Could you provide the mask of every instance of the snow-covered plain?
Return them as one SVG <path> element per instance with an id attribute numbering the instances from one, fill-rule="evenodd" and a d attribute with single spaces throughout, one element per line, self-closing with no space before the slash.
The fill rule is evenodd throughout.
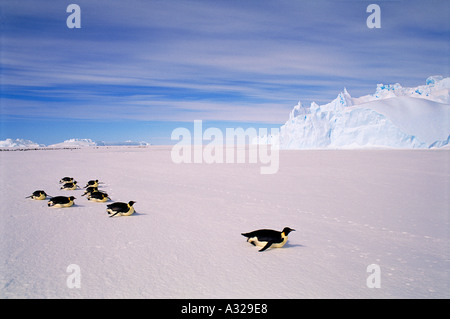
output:
<path id="1" fill-rule="evenodd" d="M 280 168 L 276 175 L 260 175 L 260 164 L 173 164 L 168 146 L 149 147 L 110 147 L 0 152 L 1 191 L 0 196 L 0 298 L 449 298 L 449 149 L 429 150 L 280 150 Z M 63 176 L 73 176 L 82 187 L 89 179 L 100 179 L 102 189 L 108 193 L 113 201 L 135 201 L 136 215 L 108 218 L 105 203 L 90 202 L 82 196 L 83 190 L 62 191 L 58 182 Z M 247 243 L 241 233 L 261 228 L 281 229 L 286 226 L 296 229 L 284 247 L 263 252 Z M 52 195 L 75 195 L 75 206 L 68 208 L 49 208 L 46 201 L 36 201 L 24 198 L 40 188 Z M 80 266 L 81 288 L 69 288 L 65 282 L 71 274 L 65 270 L 71 263 Z M 380 265 L 380 288 L 368 288 L 365 281 L 372 274 L 366 271 L 370 264 Z"/>

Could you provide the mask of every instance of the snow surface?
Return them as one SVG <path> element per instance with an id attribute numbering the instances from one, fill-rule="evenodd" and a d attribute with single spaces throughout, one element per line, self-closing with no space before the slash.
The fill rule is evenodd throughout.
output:
<path id="1" fill-rule="evenodd" d="M 389 85 L 379 84 L 374 94 L 353 98 L 346 89 L 338 95 L 336 99 L 325 105 L 319 105 L 313 102 L 309 107 L 305 107 L 299 101 L 290 114 L 289 119 L 280 129 L 280 134 L 260 138 L 255 142 L 277 145 L 283 149 L 317 149 L 366 148 L 424 148 L 441 147 L 450 143 L 450 78 L 444 78 L 440 76 L 431 76 L 426 81 L 426 85 L 409 88 L 404 88 L 399 84 Z"/>
<path id="2" fill-rule="evenodd" d="M 101 147 L 93 148 L 0 152 L 0 228 L 0 298 L 449 298 L 450 294 L 448 277 L 449 243 L 449 149 L 423 150 L 364 150 L 280 151 L 280 168 L 277 174 L 261 176 L 258 164 L 174 164 L 170 157 L 170 147 Z M 58 182 L 63 176 L 73 176 L 82 187 L 89 179 L 99 179 L 101 188 L 115 201 L 135 201 L 136 214 L 128 217 L 107 218 L 106 203 L 94 203 L 81 196 L 84 190 L 62 191 Z M 281 229 L 286 226 L 296 229 L 284 247 L 263 252 L 247 243 L 241 233 L 261 228 Z M 52 195 L 76 196 L 75 206 L 68 208 L 49 208 L 46 201 L 36 201 L 24 198 L 40 188 Z M 369 275 L 367 266 L 378 264 L 381 270 L 381 288 L 368 288 L 365 283 Z M 70 264 L 79 265 L 81 273 L 81 288 L 67 288 L 66 281 L 70 274 L 66 270 Z"/>

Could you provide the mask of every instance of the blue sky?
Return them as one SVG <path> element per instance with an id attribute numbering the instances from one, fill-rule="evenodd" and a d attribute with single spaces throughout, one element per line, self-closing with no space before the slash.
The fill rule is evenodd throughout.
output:
<path id="1" fill-rule="evenodd" d="M 428 76 L 438 74 L 450 77 L 450 2 L 445 0 L 411 1 L 367 1 L 345 0 L 340 1 L 286 0 L 208 0 L 89 1 L 1 0 L 1 38 L 0 70 L 1 74 L 0 139 L 24 138 L 45 144 L 57 143 L 70 138 L 86 138 L 109 141 L 146 141 L 157 144 L 170 144 L 170 131 L 179 126 L 190 127 L 195 119 L 204 120 L 206 125 L 218 127 L 278 127 L 287 120 L 290 110 L 299 101 L 308 106 L 311 102 L 326 103 L 333 99 L 346 87 L 353 97 L 374 93 L 377 83 L 400 83 L 404 86 L 422 85 Z M 70 29 L 66 27 L 67 7 L 72 2 L 81 7 L 81 29 Z M 377 3 L 381 9 L 381 29 L 368 29 L 366 8 L 371 3 Z"/>

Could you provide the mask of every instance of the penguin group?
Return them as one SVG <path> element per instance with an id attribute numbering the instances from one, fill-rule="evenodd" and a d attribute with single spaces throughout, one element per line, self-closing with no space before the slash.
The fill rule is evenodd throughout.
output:
<path id="1" fill-rule="evenodd" d="M 248 239 L 246 241 L 255 246 L 262 247 L 258 252 L 262 252 L 270 248 L 280 248 L 284 246 L 288 239 L 288 235 L 296 230 L 286 226 L 282 231 L 278 231 L 270 229 L 262 229 L 240 234 Z M 53 197 L 48 195 L 44 190 L 35 190 L 32 195 L 25 197 L 37 200 L 44 200 L 49 196 L 48 206 L 61 208 L 74 206 L 75 196 L 57 196 Z M 103 203 L 111 200 L 106 192 L 98 190 L 99 180 L 89 180 L 84 187 L 85 191 L 81 196 L 87 196 L 87 200 L 95 202 Z M 135 211 L 133 205 L 137 202 L 133 201 L 129 201 L 128 203 L 122 202 L 116 202 L 106 205 L 106 211 L 110 217 L 119 216 L 131 216 Z M 62 190 L 74 190 L 78 188 L 77 182 L 71 177 L 65 177 L 60 180 L 60 184 L 64 184 L 59 188 Z"/>
<path id="2" fill-rule="evenodd" d="M 77 199 L 73 196 L 50 196 L 43 190 L 35 190 L 32 195 L 25 197 L 35 200 L 44 200 L 49 198 L 48 207 L 54 207 L 59 208 L 70 207 L 74 205 L 74 200 Z M 107 193 L 98 189 L 99 185 L 99 179 L 94 180 L 89 180 L 84 187 L 85 191 L 81 196 L 86 196 L 87 200 L 94 202 L 98 202 L 103 203 L 111 200 Z M 116 202 L 107 205 L 107 212 L 110 216 L 108 217 L 121 216 L 130 216 L 135 212 L 133 205 L 136 201 L 129 201 L 128 203 Z M 80 187 L 77 185 L 77 181 L 72 177 L 62 177 L 59 182 L 61 185 L 60 190 L 75 190 Z"/>

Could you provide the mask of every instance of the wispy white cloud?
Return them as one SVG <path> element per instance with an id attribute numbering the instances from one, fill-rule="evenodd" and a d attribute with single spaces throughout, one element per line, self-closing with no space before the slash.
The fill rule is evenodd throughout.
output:
<path id="1" fill-rule="evenodd" d="M 370 30 L 365 25 L 367 1 L 286 1 L 278 0 L 220 1 L 186 1 L 168 0 L 115 2 L 78 0 L 82 10 L 82 29 L 70 31 L 65 25 L 65 4 L 52 1 L 7 1 L 2 4 L 4 17 L 1 63 L 3 87 L 6 91 L 2 100 L 2 114 L 21 116 L 33 112 L 50 117 L 93 118 L 126 118 L 142 120 L 190 120 L 195 119 L 284 122 L 291 107 L 299 100 L 325 102 L 333 98 L 346 86 L 354 96 L 370 93 L 378 82 L 399 82 L 405 85 L 417 85 L 429 75 L 437 73 L 449 74 L 449 43 L 448 2 L 435 0 L 430 7 L 419 1 L 382 2 L 382 29 Z"/>

